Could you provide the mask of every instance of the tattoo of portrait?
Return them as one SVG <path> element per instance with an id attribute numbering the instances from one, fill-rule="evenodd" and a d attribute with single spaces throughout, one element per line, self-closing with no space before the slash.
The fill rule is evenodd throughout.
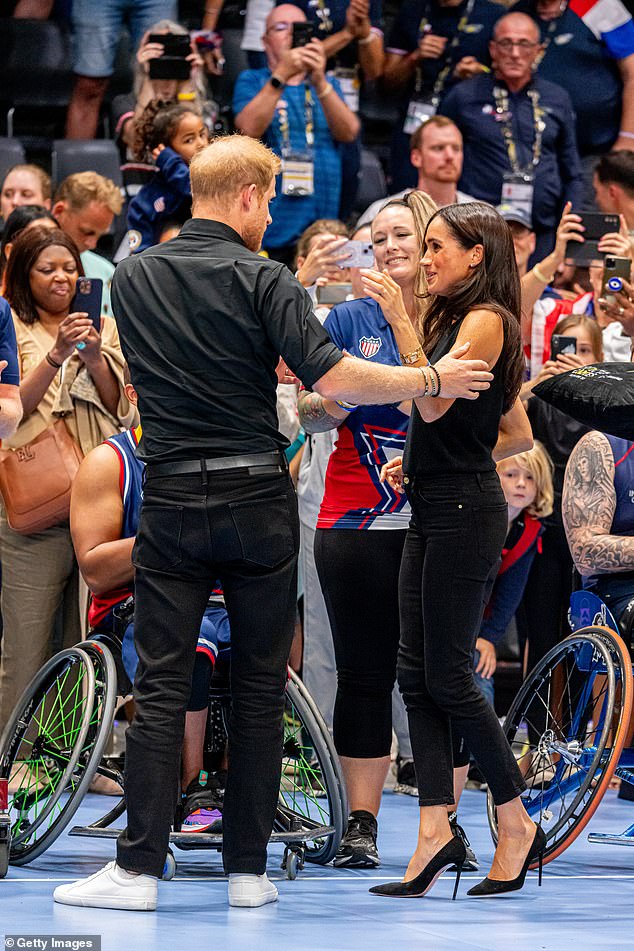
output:
<path id="1" fill-rule="evenodd" d="M 562 515 L 572 557 L 578 570 L 584 575 L 627 570 L 634 567 L 634 538 L 610 534 L 616 506 L 616 495 L 614 487 L 614 461 L 610 445 L 603 433 L 591 432 L 582 438 L 572 452 L 566 469 L 562 502 Z"/>
<path id="2" fill-rule="evenodd" d="M 327 413 L 325 406 L 325 400 L 319 394 L 307 391 L 301 394 L 298 405 L 298 409 L 300 424 L 307 433 L 314 434 L 333 430 L 341 425 L 342 420 Z"/>

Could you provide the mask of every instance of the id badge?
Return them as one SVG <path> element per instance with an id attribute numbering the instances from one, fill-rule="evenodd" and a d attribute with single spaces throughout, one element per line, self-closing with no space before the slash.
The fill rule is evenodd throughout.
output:
<path id="1" fill-rule="evenodd" d="M 408 107 L 407 114 L 403 128 L 404 133 L 411 135 L 419 128 L 422 123 L 436 114 L 437 108 L 437 103 L 430 99 L 428 100 L 411 100 Z"/>
<path id="2" fill-rule="evenodd" d="M 527 212 L 528 216 L 532 217 L 532 210 L 534 190 L 534 175 L 528 172 L 524 173 L 516 173 L 508 172 L 503 175 L 502 198 L 503 203 L 512 205 Z"/>
<path id="3" fill-rule="evenodd" d="M 314 191 L 314 165 L 312 161 L 306 159 L 289 157 L 282 160 L 282 194 L 291 197 L 303 197 L 312 195 Z"/>
<path id="4" fill-rule="evenodd" d="M 345 102 L 349 109 L 355 113 L 359 112 L 359 105 L 360 83 L 356 69 L 350 68 L 337 67 L 334 71 L 334 76 L 338 81 L 342 91 Z"/>

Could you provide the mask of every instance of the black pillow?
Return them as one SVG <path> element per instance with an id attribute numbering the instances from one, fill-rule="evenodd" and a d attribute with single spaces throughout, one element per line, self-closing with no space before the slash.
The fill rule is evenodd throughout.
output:
<path id="1" fill-rule="evenodd" d="M 542 381 L 532 390 L 535 395 L 582 423 L 592 428 L 611 435 L 629 440 L 634 440 L 634 363 L 601 363 L 577 368 Z"/>

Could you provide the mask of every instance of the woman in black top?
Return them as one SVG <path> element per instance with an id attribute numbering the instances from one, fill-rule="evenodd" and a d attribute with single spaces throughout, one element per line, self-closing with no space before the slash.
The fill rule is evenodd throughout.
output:
<path id="1" fill-rule="evenodd" d="M 440 399 L 415 400 L 403 463 L 403 483 L 412 507 L 412 520 L 405 545 L 400 579 L 401 637 L 398 666 L 399 684 L 407 706 L 421 810 L 418 844 L 403 881 L 370 889 L 377 894 L 412 897 L 425 894 L 442 870 L 464 859 L 464 843 L 451 835 L 447 810 L 454 800 L 453 784 L 452 729 L 466 741 L 486 778 L 498 810 L 499 842 L 490 876 L 468 894 L 486 895 L 521 888 L 529 862 L 544 850 L 545 836 L 527 815 L 519 797 L 526 786 L 494 712 L 473 681 L 473 652 L 490 581 L 496 572 L 507 529 L 507 508 L 494 463 L 510 451 L 500 422 L 506 413 L 515 416 L 525 447 L 531 446 L 530 428 L 517 398 L 524 369 L 520 344 L 520 287 L 510 230 L 492 206 L 477 202 L 443 207 L 428 223 L 423 264 L 431 300 L 422 325 L 424 347 L 433 363 L 457 345 L 470 341 L 469 355 L 486 360 L 495 376 L 490 388 L 475 401 Z"/>

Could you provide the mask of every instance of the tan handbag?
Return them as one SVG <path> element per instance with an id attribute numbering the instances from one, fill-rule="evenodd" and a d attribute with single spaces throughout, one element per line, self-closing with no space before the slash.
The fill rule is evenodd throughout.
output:
<path id="1" fill-rule="evenodd" d="M 70 496 L 72 483 L 82 460 L 82 452 L 61 418 L 51 425 L 31 442 L 14 450 L 5 450 L 0 453 L 0 489 L 9 526 L 19 534 L 31 534 L 40 532 L 68 520 L 70 511 Z"/>

